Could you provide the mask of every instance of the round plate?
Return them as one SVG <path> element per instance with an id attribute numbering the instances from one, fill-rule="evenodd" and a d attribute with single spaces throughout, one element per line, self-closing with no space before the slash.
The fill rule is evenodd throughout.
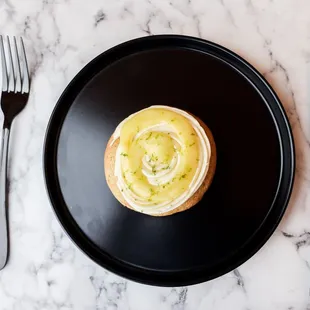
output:
<path id="1" fill-rule="evenodd" d="M 281 104 L 269 85 L 255 69 L 234 53 L 216 44 L 195 38 L 179 36 L 153 36 L 127 42 L 115 47 L 100 55 L 83 68 L 64 91 L 55 108 L 48 127 L 45 144 L 44 165 L 46 184 L 52 205 L 59 220 L 68 234 L 81 250 L 100 265 L 118 274 L 136 281 L 155 285 L 174 286 L 193 284 L 211 279 L 230 271 L 248 259 L 265 243 L 277 226 L 286 208 L 292 187 L 294 175 L 294 148 L 290 128 Z M 107 186 L 104 171 L 104 154 L 107 142 L 119 122 L 132 113 L 149 106 L 158 104 L 172 106 L 189 111 L 204 121 L 213 133 L 217 148 L 217 168 L 214 181 L 202 200 L 190 210 L 171 216 L 159 218 L 138 213 L 121 206 Z"/>

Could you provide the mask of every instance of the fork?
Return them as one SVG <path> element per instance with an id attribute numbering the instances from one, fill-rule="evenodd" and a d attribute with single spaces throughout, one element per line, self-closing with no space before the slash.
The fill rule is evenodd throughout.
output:
<path id="1" fill-rule="evenodd" d="M 18 52 L 16 37 L 13 37 L 13 43 L 8 36 L 5 42 L 2 36 L 0 36 L 0 48 L 2 79 L 2 86 L 1 107 L 4 117 L 2 136 L 2 146 L 0 156 L 0 270 L 4 268 L 7 262 L 9 253 L 8 217 L 8 194 L 7 171 L 7 167 L 9 143 L 10 131 L 13 120 L 18 113 L 26 106 L 28 99 L 30 88 L 30 83 L 29 74 L 25 50 L 22 38 L 20 38 L 20 48 Z M 13 50 L 14 60 L 12 56 L 12 48 Z"/>

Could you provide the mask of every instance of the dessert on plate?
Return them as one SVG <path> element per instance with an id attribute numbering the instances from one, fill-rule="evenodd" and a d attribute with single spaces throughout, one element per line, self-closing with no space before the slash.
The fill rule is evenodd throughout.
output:
<path id="1" fill-rule="evenodd" d="M 107 183 L 113 194 L 122 205 L 139 212 L 154 216 L 165 216 L 189 209 L 199 202 L 210 185 L 214 176 L 216 165 L 216 149 L 212 134 L 208 127 L 198 118 L 183 110 L 168 106 L 157 105 L 141 110 L 129 116 L 119 124 L 108 142 L 104 158 L 104 166 Z"/>

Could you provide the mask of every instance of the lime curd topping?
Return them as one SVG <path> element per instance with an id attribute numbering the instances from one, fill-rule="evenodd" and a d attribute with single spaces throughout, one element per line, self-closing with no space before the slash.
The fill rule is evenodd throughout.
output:
<path id="1" fill-rule="evenodd" d="M 117 177 L 117 185 L 127 203 L 137 211 L 152 215 L 165 213 L 177 208 L 190 198 L 199 188 L 207 175 L 211 153 L 210 143 L 205 131 L 196 119 L 187 112 L 173 107 L 156 105 L 149 107 L 131 115 L 119 124 L 113 135 L 112 144 L 120 137 L 120 142 L 116 152 L 115 170 L 114 172 Z"/>

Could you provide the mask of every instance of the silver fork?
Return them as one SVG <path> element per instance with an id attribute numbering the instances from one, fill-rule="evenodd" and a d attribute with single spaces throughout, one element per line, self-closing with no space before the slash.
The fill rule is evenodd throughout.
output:
<path id="1" fill-rule="evenodd" d="M 20 38 L 20 49 L 18 50 L 16 39 L 17 38 L 13 37 L 13 42 L 7 37 L 5 50 L 5 42 L 2 36 L 0 36 L 0 48 L 2 79 L 2 87 L 1 106 L 4 116 L 2 139 L 2 145 L 0 157 L 0 270 L 6 266 L 9 253 L 8 217 L 8 199 L 7 176 L 7 170 L 8 152 L 10 132 L 11 125 L 16 115 L 26 106 L 28 99 L 30 87 L 30 82 L 27 61 L 24 46 L 22 38 Z M 12 48 L 13 52 L 14 58 L 12 55 Z"/>

